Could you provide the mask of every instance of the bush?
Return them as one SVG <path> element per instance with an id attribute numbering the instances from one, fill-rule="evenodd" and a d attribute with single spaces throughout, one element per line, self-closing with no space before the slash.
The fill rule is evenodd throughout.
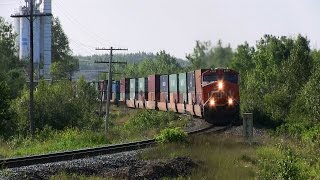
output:
<path id="1" fill-rule="evenodd" d="M 20 156 L 36 154 L 42 154 L 50 152 L 54 152 L 84 148 L 89 147 L 93 147 L 99 145 L 106 144 L 110 143 L 109 139 L 106 139 L 104 132 L 97 132 L 85 129 L 81 130 L 74 128 L 66 129 L 62 131 L 53 130 L 49 127 L 45 127 L 42 131 L 38 131 L 34 139 L 29 138 L 31 137 L 23 138 L 16 138 L 10 142 L 13 152 L 11 152 L 11 156 Z"/>
<path id="2" fill-rule="evenodd" d="M 293 150 L 286 146 L 279 144 L 278 143 L 277 147 L 274 147 L 262 148 L 258 150 L 258 154 L 260 157 L 259 164 L 259 175 L 261 179 L 306 179 L 303 177 L 307 176 L 305 163 L 303 163 L 304 159 L 298 158 L 297 154 L 295 154 Z"/>
<path id="3" fill-rule="evenodd" d="M 34 114 L 35 127 L 41 131 L 46 125 L 56 130 L 62 130 L 66 128 L 76 127 L 79 128 L 91 128 L 93 129 L 100 126 L 101 122 L 99 122 L 98 117 L 95 113 L 95 90 L 87 84 L 83 79 L 82 79 L 76 84 L 69 81 L 62 81 L 51 84 L 41 80 L 34 93 L 34 100 L 35 116 Z M 16 113 L 15 121 L 16 125 L 15 126 L 20 135 L 27 135 L 29 130 L 28 119 L 28 108 L 26 108 L 29 102 L 29 92 L 26 88 L 22 91 L 21 96 L 14 100 L 11 107 Z"/>
<path id="4" fill-rule="evenodd" d="M 182 128 L 167 128 L 161 131 L 159 135 L 155 138 L 157 142 L 162 143 L 180 142 L 184 142 L 186 141 L 187 133 L 180 129 Z"/>
<path id="5" fill-rule="evenodd" d="M 173 122 L 179 120 L 183 122 L 176 113 L 172 112 L 164 112 L 152 110 L 139 110 L 136 115 L 132 116 L 125 124 L 125 128 L 127 129 L 134 130 L 139 130 L 137 131 L 153 128 L 162 128 L 173 124 Z"/>

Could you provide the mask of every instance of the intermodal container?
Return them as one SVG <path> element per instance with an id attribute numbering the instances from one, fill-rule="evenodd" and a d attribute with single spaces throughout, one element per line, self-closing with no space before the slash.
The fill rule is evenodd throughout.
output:
<path id="1" fill-rule="evenodd" d="M 143 101 L 143 100 L 147 100 L 148 98 L 148 78 L 139 78 L 138 81 L 138 100 Z"/>
<path id="2" fill-rule="evenodd" d="M 108 99 L 107 98 L 107 86 L 108 80 L 103 80 L 99 81 L 99 86 L 100 88 L 99 89 L 101 93 L 103 101 L 104 100 Z"/>
<path id="3" fill-rule="evenodd" d="M 160 102 L 169 102 L 170 101 L 170 97 L 168 92 L 160 92 Z"/>
<path id="4" fill-rule="evenodd" d="M 112 86 L 112 100 L 115 101 L 119 101 L 120 99 L 120 81 L 113 81 Z"/>
<path id="5" fill-rule="evenodd" d="M 120 91 L 120 81 L 113 81 L 112 86 L 112 93 L 119 93 Z"/>
<path id="6" fill-rule="evenodd" d="M 124 101 L 129 99 L 130 85 L 130 79 L 126 78 L 122 78 L 120 81 L 120 101 Z"/>
<path id="7" fill-rule="evenodd" d="M 161 75 L 160 78 L 160 102 L 169 102 L 170 98 L 169 93 L 169 76 L 167 75 Z"/>
<path id="8" fill-rule="evenodd" d="M 132 79 L 130 79 L 130 100 L 138 99 L 137 98 L 138 84 L 138 80 L 134 78 Z"/>
<path id="9" fill-rule="evenodd" d="M 160 92 L 169 92 L 169 76 L 167 75 L 161 75 L 160 78 Z"/>
<path id="10" fill-rule="evenodd" d="M 182 103 L 188 103 L 188 99 L 187 95 L 188 91 L 186 90 L 188 90 L 187 85 L 188 87 L 187 80 L 187 73 L 180 73 L 178 77 L 178 81 L 179 85 L 178 87 L 179 101 L 177 102 Z"/>
<path id="11" fill-rule="evenodd" d="M 172 74 L 170 75 L 169 76 L 169 86 L 170 102 L 173 103 L 177 102 L 179 101 L 178 92 L 179 88 L 178 87 L 179 84 L 178 79 L 178 74 Z"/>
<path id="12" fill-rule="evenodd" d="M 195 72 L 193 71 L 189 72 L 187 74 L 188 93 L 188 104 L 192 104 L 191 105 L 196 101 L 195 96 L 196 96 L 195 93 Z"/>
<path id="13" fill-rule="evenodd" d="M 188 92 L 195 92 L 195 75 L 194 71 L 189 72 L 187 74 L 187 78 Z"/>
<path id="14" fill-rule="evenodd" d="M 169 76 L 169 89 L 170 93 L 173 92 L 178 92 L 178 74 L 172 74 L 170 75 Z"/>
<path id="15" fill-rule="evenodd" d="M 195 73 L 195 79 L 196 95 L 196 104 L 201 104 L 202 102 L 202 73 L 206 71 L 208 69 L 198 69 L 200 70 L 196 70 Z"/>
<path id="16" fill-rule="evenodd" d="M 149 75 L 148 78 L 148 101 L 158 101 L 159 103 L 160 99 L 160 76 L 158 75 Z"/>

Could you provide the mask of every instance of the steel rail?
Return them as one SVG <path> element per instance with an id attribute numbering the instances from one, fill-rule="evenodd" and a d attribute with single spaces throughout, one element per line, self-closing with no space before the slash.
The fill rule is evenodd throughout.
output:
<path id="1" fill-rule="evenodd" d="M 62 152 L 31 156 L 3 159 L 0 160 L 0 169 L 13 168 L 32 165 L 49 163 L 63 161 L 72 160 L 91 157 L 108 154 L 112 154 L 116 153 L 129 151 L 143 149 L 152 146 L 156 144 L 156 139 L 151 139 L 135 142 L 125 143 L 121 144 L 111 145 L 85 149 L 69 151 Z M 212 125 L 201 129 L 187 132 L 189 136 L 200 133 L 204 133 L 214 127 L 216 127 Z M 218 132 L 223 131 L 229 128 L 229 126 L 226 126 L 211 132 Z"/>

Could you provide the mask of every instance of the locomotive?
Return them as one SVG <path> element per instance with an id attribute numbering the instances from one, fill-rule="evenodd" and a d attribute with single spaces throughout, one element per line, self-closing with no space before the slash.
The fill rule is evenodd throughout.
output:
<path id="1" fill-rule="evenodd" d="M 166 75 L 149 75 L 148 77 L 136 78 L 123 78 L 118 81 L 114 81 L 112 87 L 112 101 L 122 103 L 131 108 L 139 108 L 152 109 L 164 111 L 171 111 L 179 113 L 185 113 L 200 117 L 213 124 L 224 124 L 232 122 L 236 124 L 240 124 L 239 114 L 240 106 L 239 83 L 239 74 L 234 70 L 227 68 L 217 68 L 213 69 L 201 69 L 189 72 Z M 101 93 L 105 95 L 107 82 L 103 81 L 98 83 L 98 88 Z"/>

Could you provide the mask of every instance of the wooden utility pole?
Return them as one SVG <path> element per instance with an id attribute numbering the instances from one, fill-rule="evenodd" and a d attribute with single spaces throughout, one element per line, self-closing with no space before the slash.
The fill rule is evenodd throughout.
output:
<path id="1" fill-rule="evenodd" d="M 34 135 L 35 131 L 34 112 L 34 76 L 33 78 L 34 72 L 34 48 L 33 43 L 34 45 L 33 32 L 33 27 L 34 17 L 41 16 L 51 16 L 53 15 L 49 13 L 35 14 L 34 13 L 34 5 L 33 1 L 35 0 L 29 0 L 29 6 L 30 12 L 29 10 L 29 15 L 11 15 L 11 17 L 16 18 L 26 17 L 27 19 L 29 16 L 30 28 L 30 70 L 29 74 L 30 88 L 30 92 L 29 111 L 29 120 L 30 132 L 32 136 Z"/>
<path id="2" fill-rule="evenodd" d="M 30 110 L 29 109 L 30 127 L 30 131 L 32 136 L 33 136 L 35 132 L 34 113 L 34 77 L 33 79 L 34 71 L 34 50 L 33 43 L 34 45 L 33 34 L 33 0 L 30 0 L 30 20 L 29 18 L 30 26 L 30 76 L 29 74 L 30 82 L 30 100 L 29 104 Z"/>
<path id="3" fill-rule="evenodd" d="M 97 61 L 94 63 L 107 63 L 109 64 L 108 68 L 109 67 L 108 71 L 109 73 L 108 79 L 107 92 L 106 107 L 106 111 L 105 128 L 105 133 L 107 134 L 109 126 L 109 121 L 110 103 L 111 96 L 112 80 L 112 64 L 115 63 L 122 63 L 126 64 L 126 62 L 113 62 L 112 57 L 113 59 L 113 51 L 127 51 L 128 49 L 115 48 L 111 47 L 112 48 L 96 48 L 96 50 L 106 50 L 110 51 L 110 55 L 109 62 L 103 61 Z"/>

